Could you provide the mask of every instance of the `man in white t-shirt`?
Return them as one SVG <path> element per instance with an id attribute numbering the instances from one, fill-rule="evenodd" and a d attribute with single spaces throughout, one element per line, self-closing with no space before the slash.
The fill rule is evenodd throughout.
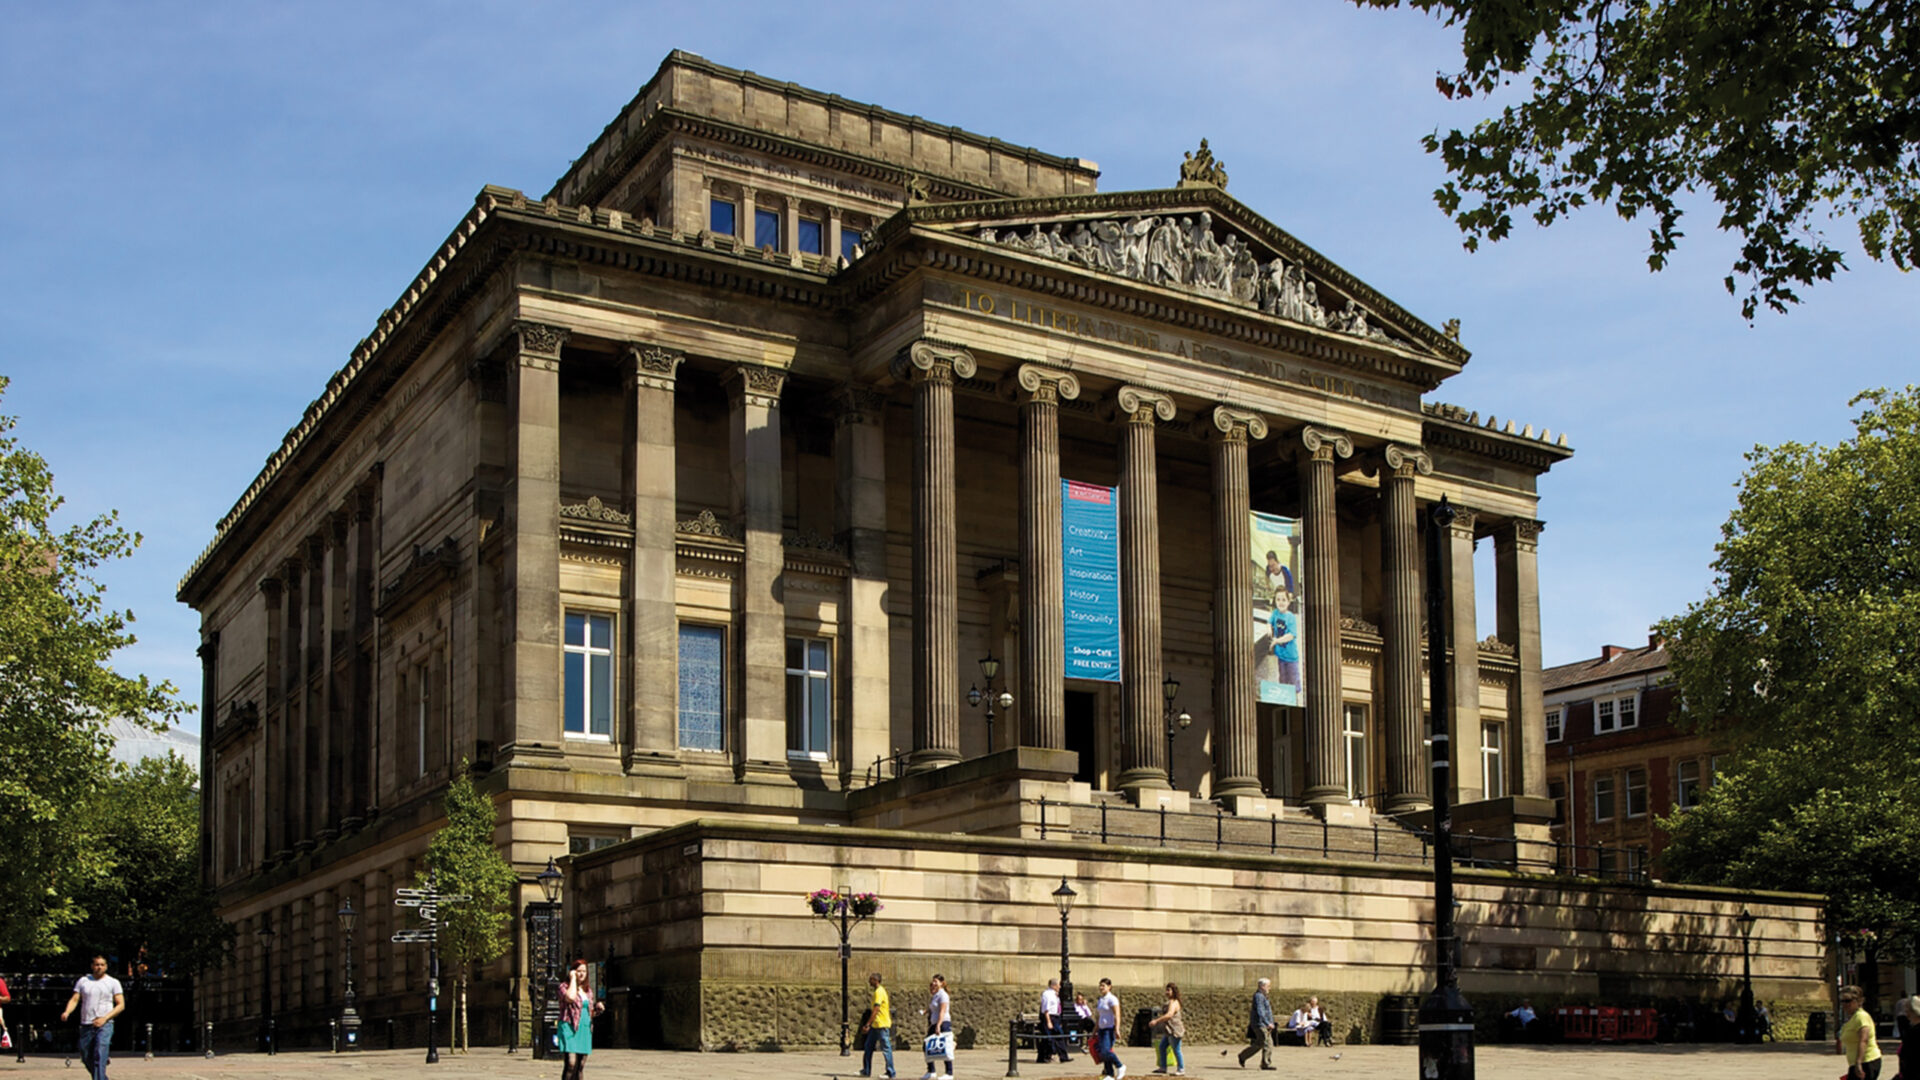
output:
<path id="1" fill-rule="evenodd" d="M 102 954 L 92 958 L 90 974 L 77 980 L 71 999 L 61 1014 L 63 1023 L 78 1007 L 80 1014 L 79 1052 L 92 1080 L 107 1080 L 107 1071 L 114 1019 L 124 1010 L 124 992 L 120 982 L 107 974 L 107 960 Z"/>
<path id="2" fill-rule="evenodd" d="M 1062 1063 L 1071 1060 L 1062 1022 L 1062 1004 L 1059 992 L 1058 978 L 1049 980 L 1041 996 L 1040 1007 L 1040 1016 L 1042 1027 L 1042 1037 L 1038 1053 L 1038 1063 L 1046 1063 L 1057 1057 Z"/>
<path id="3" fill-rule="evenodd" d="M 1120 1008 L 1119 1001 L 1113 993 L 1111 979 L 1102 978 L 1099 982 L 1100 995 L 1095 1004 L 1097 1040 L 1095 1058 L 1103 1064 L 1102 1076 L 1111 1075 L 1116 1080 L 1124 1080 L 1126 1069 L 1113 1050 L 1117 1035 L 1117 1025 Z"/>

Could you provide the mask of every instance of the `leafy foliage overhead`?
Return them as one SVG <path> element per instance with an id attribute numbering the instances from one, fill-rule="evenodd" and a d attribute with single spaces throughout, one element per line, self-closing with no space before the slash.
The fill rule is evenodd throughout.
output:
<path id="1" fill-rule="evenodd" d="M 1831 928 L 1847 936 L 1911 942 L 1920 926 L 1920 753 L 1920 505 L 1920 388 L 1863 394 L 1854 437 L 1831 447 L 1791 444 L 1752 451 L 1734 512 L 1722 530 L 1711 596 L 1663 624 L 1686 721 L 1726 730 L 1738 751 L 1731 772 L 1717 779 L 1697 809 L 1678 812 L 1666 823 L 1675 840 L 1664 856 L 1668 871 L 1686 879 L 1746 887 L 1808 889 L 1828 894 Z"/>
<path id="2" fill-rule="evenodd" d="M 1366 7 L 1413 6 L 1461 27 L 1464 67 L 1436 81 L 1449 99 L 1508 92 L 1516 80 L 1525 98 L 1471 128 L 1426 137 L 1427 151 L 1440 154 L 1451 177 L 1434 197 L 1465 233 L 1467 248 L 1508 236 L 1517 212 L 1548 226 L 1590 202 L 1611 203 L 1622 216 L 1652 215 L 1650 268 L 1661 270 L 1683 234 L 1681 204 L 1692 191 L 1708 193 L 1720 208 L 1719 227 L 1740 239 L 1741 251 L 1724 283 L 1731 294 L 1743 280 L 1742 312 L 1750 320 L 1761 303 L 1779 312 L 1799 299 L 1797 288 L 1832 278 L 1844 255 L 1820 230 L 1825 219 L 1851 220 L 1868 255 L 1908 270 L 1920 254 L 1920 9 L 1912 0 L 1644 0 L 1633 4 L 1599 0 L 1355 0 Z"/>

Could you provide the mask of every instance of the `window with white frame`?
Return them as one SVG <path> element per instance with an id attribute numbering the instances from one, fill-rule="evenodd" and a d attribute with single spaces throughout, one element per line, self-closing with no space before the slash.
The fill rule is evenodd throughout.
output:
<path id="1" fill-rule="evenodd" d="M 587 854 L 619 843 L 627 837 L 619 835 L 588 833 L 569 833 L 569 854 L 578 855 Z"/>
<path id="2" fill-rule="evenodd" d="M 725 752 L 725 635 L 721 627 L 683 623 L 679 628 L 678 702 L 678 742 L 682 749 L 715 752 Z"/>
<path id="3" fill-rule="evenodd" d="M 1647 770 L 1643 768 L 1629 768 L 1625 772 L 1626 790 L 1626 809 L 1628 818 L 1644 817 L 1648 811 L 1648 777 Z"/>
<path id="4" fill-rule="evenodd" d="M 1546 742 L 1551 743 L 1563 741 L 1563 709 L 1555 708 L 1546 711 L 1545 722 Z"/>
<path id="5" fill-rule="evenodd" d="M 1554 807 L 1552 823 L 1556 825 L 1564 824 L 1566 819 L 1566 787 L 1562 781 L 1554 780 L 1548 782 L 1548 796 L 1553 801 Z"/>
<path id="6" fill-rule="evenodd" d="M 1599 699 L 1595 700 L 1595 734 L 1601 734 L 1637 727 L 1637 692 Z"/>
<path id="7" fill-rule="evenodd" d="M 1370 775 L 1367 735 L 1368 710 L 1366 706 L 1349 704 L 1343 710 L 1343 740 L 1345 755 L 1347 790 L 1348 797 L 1357 803 L 1366 796 Z"/>
<path id="8" fill-rule="evenodd" d="M 787 662 L 786 673 L 788 749 L 790 756 L 825 760 L 829 757 L 832 710 L 831 705 L 831 651 L 829 642 L 821 639 L 789 636 L 786 647 Z"/>
<path id="9" fill-rule="evenodd" d="M 1611 821 L 1615 815 L 1615 778 L 1611 775 L 1602 775 L 1593 777 L 1593 797 L 1594 817 L 1596 821 Z"/>
<path id="10" fill-rule="evenodd" d="M 606 614 L 570 610 L 565 616 L 564 653 L 564 731 L 568 738 L 611 740 L 614 682 L 613 675 L 613 616 Z"/>
<path id="11" fill-rule="evenodd" d="M 1688 808 L 1698 805 L 1702 788 L 1702 776 L 1701 763 L 1697 760 L 1684 760 L 1679 762 L 1676 769 L 1675 792 L 1675 805 L 1680 808 Z"/>
<path id="12" fill-rule="evenodd" d="M 1504 723 L 1484 723 L 1481 728 L 1481 739 L 1480 750 L 1482 769 L 1482 786 L 1484 798 L 1489 799 L 1503 798 L 1506 794 L 1506 776 L 1504 762 Z"/>

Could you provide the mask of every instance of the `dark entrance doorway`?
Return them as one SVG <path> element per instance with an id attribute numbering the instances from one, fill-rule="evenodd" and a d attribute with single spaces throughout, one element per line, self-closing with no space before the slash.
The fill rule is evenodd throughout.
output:
<path id="1" fill-rule="evenodd" d="M 1098 736 L 1098 712 L 1099 694 L 1092 692 L 1070 690 L 1065 691 L 1065 749 L 1078 753 L 1079 759 L 1075 780 L 1097 786 L 1098 766 L 1097 756 Z"/>

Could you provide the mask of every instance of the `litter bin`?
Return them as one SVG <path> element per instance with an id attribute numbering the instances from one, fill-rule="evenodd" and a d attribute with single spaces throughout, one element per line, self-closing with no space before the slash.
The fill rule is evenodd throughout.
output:
<path id="1" fill-rule="evenodd" d="M 1827 1014 L 1823 1011 L 1816 1011 L 1809 1014 L 1807 1022 L 1805 1037 L 1807 1041 L 1818 1042 L 1824 1042 L 1827 1038 Z"/>
<path id="2" fill-rule="evenodd" d="M 1127 1045 L 1131 1047 L 1148 1047 L 1153 1045 L 1152 1030 L 1150 1024 L 1159 1010 L 1149 1007 L 1143 1007 L 1136 1010 L 1132 1026 L 1127 1038 Z"/>
<path id="3" fill-rule="evenodd" d="M 1380 1023 L 1377 1042 L 1392 1045 L 1416 1045 L 1419 1037 L 1418 1016 L 1422 998 L 1412 995 L 1389 995 L 1382 998 L 1379 1009 Z"/>

